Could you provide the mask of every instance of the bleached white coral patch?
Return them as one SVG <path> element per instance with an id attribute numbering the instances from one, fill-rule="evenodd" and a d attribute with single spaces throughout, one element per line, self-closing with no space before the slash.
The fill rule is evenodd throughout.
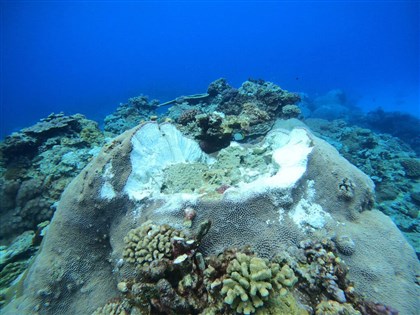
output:
<path id="1" fill-rule="evenodd" d="M 114 174 L 112 170 L 112 163 L 110 162 L 106 164 L 106 165 L 102 176 L 104 180 L 104 183 L 101 188 L 100 194 L 100 198 L 109 200 L 113 199 L 116 195 L 115 191 L 112 185 L 109 180 L 111 180 L 114 176 Z"/>
<path id="2" fill-rule="evenodd" d="M 107 182 L 105 182 L 102 187 L 100 193 L 101 198 L 104 199 L 110 200 L 114 198 L 116 195 L 115 191 L 112 186 L 111 183 Z"/>
<path id="3" fill-rule="evenodd" d="M 189 163 L 196 162 L 209 163 L 213 160 L 202 151 L 196 142 L 183 136 L 173 125 L 167 124 L 147 123 L 140 128 L 133 136 L 131 140 L 132 146 L 131 159 L 132 171 L 128 179 L 124 190 L 131 199 L 140 200 L 153 194 L 158 194 L 163 181 L 163 169 L 171 164 L 180 163 Z"/>
<path id="4" fill-rule="evenodd" d="M 328 219 L 331 219 L 331 215 L 322 209 L 321 205 L 314 203 L 315 192 L 314 185 L 314 181 L 308 181 L 307 185 L 306 198 L 302 198 L 297 204 L 293 210 L 289 212 L 289 216 L 297 225 L 303 229 L 305 229 L 309 226 L 315 229 L 319 229 L 324 227 Z"/>
<path id="5" fill-rule="evenodd" d="M 269 173 L 263 174 L 256 180 L 248 183 L 242 182 L 235 187 L 229 188 L 225 193 L 224 197 L 228 200 L 238 201 L 245 198 L 248 198 L 254 195 L 266 193 L 272 190 L 285 190 L 293 188 L 299 179 L 303 176 L 306 171 L 309 153 L 312 151 L 312 142 L 306 130 L 298 128 L 293 130 L 289 133 L 276 130 L 267 136 L 266 145 L 270 146 L 273 151 L 272 156 L 273 163 L 278 170 L 273 174 Z"/>
<path id="6" fill-rule="evenodd" d="M 165 202 L 163 206 L 157 209 L 156 210 L 155 212 L 160 214 L 163 213 L 169 214 L 180 209 L 187 203 L 191 206 L 191 205 L 195 205 L 198 201 L 200 195 L 196 194 L 180 193 L 176 194 L 168 195 L 161 195 L 162 199 L 160 200 L 165 200 Z"/>
<path id="7" fill-rule="evenodd" d="M 275 150 L 273 154 L 273 160 L 279 167 L 278 173 L 274 176 L 276 184 L 281 187 L 292 187 L 302 176 L 306 171 L 308 156 L 312 150 L 311 141 L 307 133 L 304 129 L 295 129 L 291 131 L 289 140 L 287 144 Z"/>

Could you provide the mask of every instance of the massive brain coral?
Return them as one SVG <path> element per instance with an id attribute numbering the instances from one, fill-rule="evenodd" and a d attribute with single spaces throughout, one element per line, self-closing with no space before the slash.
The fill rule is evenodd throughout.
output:
<path id="1" fill-rule="evenodd" d="M 276 122 L 274 129 L 260 142 L 243 147 L 249 160 L 261 161 L 265 166 L 239 164 L 237 174 L 242 174 L 244 181 L 238 179 L 226 189 L 211 193 L 205 182 L 193 192 L 167 192 L 164 186 L 166 176 L 165 171 L 177 164 L 199 163 L 207 166 L 215 173 L 221 173 L 223 166 L 217 162 L 218 155 L 210 156 L 204 153 L 196 142 L 184 136 L 171 124 L 146 123 L 131 129 L 104 146 L 101 152 L 67 187 L 63 194 L 40 251 L 22 283 L 22 293 L 1 310 L 5 314 L 90 314 L 120 294 L 117 284 L 125 279 L 136 276 L 131 263 L 132 255 L 127 252 L 135 238 L 124 243 L 124 236 L 150 219 L 158 226 L 166 225 L 190 235 L 195 235 L 201 223 L 207 220 L 213 222 L 209 232 L 202 240 L 198 249 L 205 257 L 218 254 L 229 248 L 250 245 L 260 259 L 271 258 L 289 248 L 298 247 L 300 242 L 309 238 L 316 240 L 323 238 L 341 240 L 341 236 L 348 236 L 352 241 L 351 250 L 339 244 L 356 291 L 374 302 L 390 305 L 404 314 L 414 315 L 420 307 L 418 299 L 419 291 L 415 276 L 420 273 L 419 263 L 412 249 L 389 218 L 373 208 L 373 183 L 367 176 L 339 155 L 337 151 L 325 142 L 313 136 L 307 128 L 295 120 Z M 261 300 L 271 289 L 266 284 L 248 292 L 257 294 Z M 229 292 L 230 281 L 226 281 L 225 298 L 234 305 L 237 298 Z M 189 227 L 184 226 L 185 215 L 190 212 L 194 213 Z M 149 236 L 139 237 L 138 244 L 153 244 Z M 245 269 L 239 273 L 233 265 L 229 272 L 245 275 Z M 231 279 L 247 287 L 236 275 Z M 348 299 L 347 293 L 338 292 L 341 299 Z M 267 282 L 264 271 L 258 281 Z M 248 274 L 252 276 L 251 267 L 247 267 Z M 343 198 L 343 186 L 348 193 Z"/>

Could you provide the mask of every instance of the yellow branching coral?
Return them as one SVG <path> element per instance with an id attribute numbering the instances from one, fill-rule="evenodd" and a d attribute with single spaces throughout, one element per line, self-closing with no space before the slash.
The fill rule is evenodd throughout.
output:
<path id="1" fill-rule="evenodd" d="M 152 261 L 164 258 L 172 259 L 172 247 L 171 240 L 175 238 L 185 238 L 183 232 L 172 228 L 167 225 L 154 225 L 151 221 L 147 221 L 138 228 L 130 230 L 126 237 L 124 239 L 125 245 L 123 255 L 127 262 L 140 266 L 149 265 Z"/>
<path id="2" fill-rule="evenodd" d="M 223 286 L 220 293 L 225 296 L 224 302 L 230 305 L 237 313 L 244 314 L 251 314 L 264 305 L 264 301 L 268 300 L 272 292 L 276 292 L 282 295 L 287 293 L 286 287 L 291 287 L 296 283 L 297 279 L 294 275 L 293 271 L 286 265 L 282 268 L 277 264 L 268 264 L 268 261 L 257 257 L 251 256 L 241 253 L 237 253 L 235 258 L 229 264 L 227 268 L 227 275 L 223 282 Z"/>

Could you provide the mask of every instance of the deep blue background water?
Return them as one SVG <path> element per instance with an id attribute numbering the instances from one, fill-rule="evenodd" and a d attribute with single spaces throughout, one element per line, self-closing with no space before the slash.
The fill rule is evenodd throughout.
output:
<path id="1" fill-rule="evenodd" d="M 354 103 L 367 110 L 380 106 L 387 110 L 401 110 L 419 116 L 419 15 L 419 1 L 293 1 L 289 2 L 241 1 L 166 1 L 130 2 L 118 1 L 98 2 L 2 1 L 1 9 L 1 136 L 30 125 L 52 112 L 81 113 L 92 119 L 100 120 L 128 98 L 142 93 L 164 101 L 182 95 L 205 92 L 209 83 L 223 76 L 236 88 L 249 77 L 272 81 L 291 91 L 307 92 L 311 96 L 321 95 L 332 89 L 342 88 Z"/>

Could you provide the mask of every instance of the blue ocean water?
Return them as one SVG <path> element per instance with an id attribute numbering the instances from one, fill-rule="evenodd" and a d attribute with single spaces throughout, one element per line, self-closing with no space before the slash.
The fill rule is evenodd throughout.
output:
<path id="1" fill-rule="evenodd" d="M 182 95 L 205 92 L 209 83 L 223 76 L 236 88 L 250 77 L 272 81 L 287 90 L 307 93 L 313 96 L 325 94 L 332 89 L 341 88 L 353 103 L 366 111 L 379 107 L 391 111 L 402 111 L 420 117 L 419 78 L 419 1 L 1 1 L 1 137 L 34 123 L 52 112 L 81 113 L 94 120 L 100 120 L 128 98 L 142 93 L 163 101 Z"/>

